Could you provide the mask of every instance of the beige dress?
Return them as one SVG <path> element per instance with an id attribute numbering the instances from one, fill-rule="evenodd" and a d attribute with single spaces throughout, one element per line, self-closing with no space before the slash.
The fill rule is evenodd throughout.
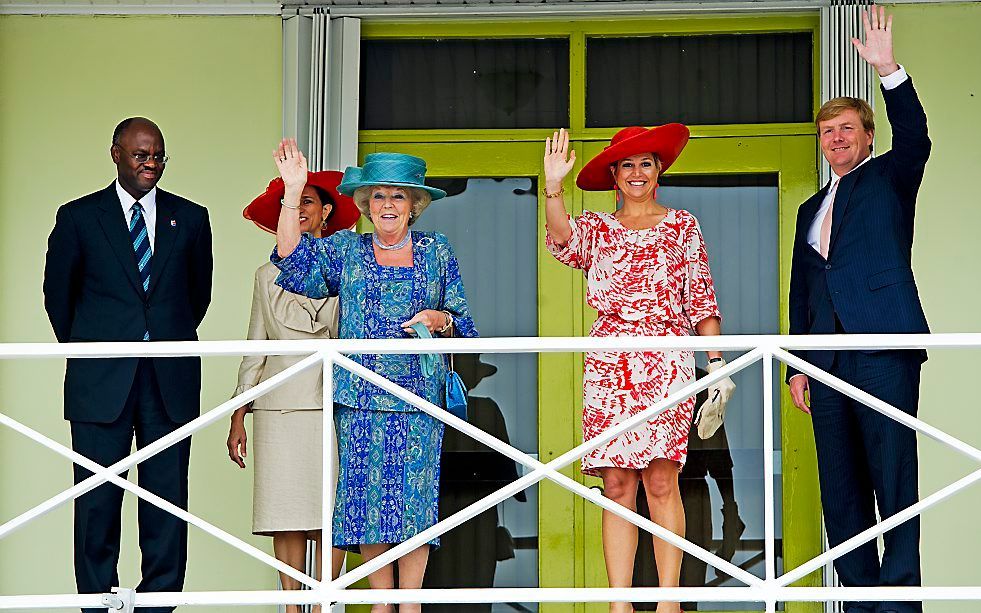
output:
<path id="1" fill-rule="evenodd" d="M 287 383 L 256 399 L 252 405 L 253 431 L 250 446 L 254 461 L 253 534 L 268 534 L 272 532 L 318 530 L 322 528 L 321 500 L 322 492 L 322 369 L 313 368 L 295 376 Z M 256 271 L 248 338 L 254 340 L 322 339 L 336 337 L 338 318 L 337 298 L 316 300 L 287 292 L 274 284 L 279 271 L 272 263 L 266 263 Z M 255 386 L 301 360 L 303 356 L 246 356 L 240 365 L 236 395 Z M 334 469 L 329 483 L 332 488 L 337 480 L 336 438 L 330 444 Z"/>

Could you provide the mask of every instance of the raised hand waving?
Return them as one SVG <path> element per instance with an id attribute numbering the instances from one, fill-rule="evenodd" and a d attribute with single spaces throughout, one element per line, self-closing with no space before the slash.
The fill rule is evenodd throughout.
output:
<path id="1" fill-rule="evenodd" d="M 552 137 L 546 139 L 544 162 L 544 171 L 547 190 L 554 192 L 561 188 L 562 181 L 575 165 L 575 150 L 569 151 L 569 133 L 563 128 L 553 133 Z"/>
<path id="2" fill-rule="evenodd" d="M 307 160 L 298 147 L 295 139 L 283 139 L 273 154 L 274 160 L 287 189 L 302 190 L 307 181 Z"/>
<path id="3" fill-rule="evenodd" d="M 862 17 L 865 31 L 865 40 L 864 44 L 857 38 L 852 38 L 851 42 L 863 59 L 875 68 L 880 76 L 886 76 L 898 70 L 898 65 L 895 61 L 893 53 L 892 26 L 893 16 L 887 16 L 884 7 L 872 7 L 870 11 L 863 11 Z"/>

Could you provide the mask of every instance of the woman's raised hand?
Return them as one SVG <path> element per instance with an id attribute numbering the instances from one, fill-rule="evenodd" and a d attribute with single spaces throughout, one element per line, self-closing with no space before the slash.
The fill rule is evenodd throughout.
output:
<path id="1" fill-rule="evenodd" d="M 307 181 L 307 160 L 298 147 L 295 139 L 283 139 L 273 154 L 276 165 L 287 189 L 294 189 L 301 192 Z"/>
<path id="2" fill-rule="evenodd" d="M 544 171 L 547 191 L 556 192 L 561 188 L 563 180 L 572 169 L 575 163 L 575 150 L 569 151 L 569 133 L 563 128 L 553 133 L 552 137 L 546 139 L 544 161 Z"/>

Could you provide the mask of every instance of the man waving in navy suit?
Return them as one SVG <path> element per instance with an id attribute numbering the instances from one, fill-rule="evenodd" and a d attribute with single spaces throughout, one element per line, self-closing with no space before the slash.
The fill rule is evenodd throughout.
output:
<path id="1" fill-rule="evenodd" d="M 58 342 L 193 340 L 211 300 L 212 274 L 211 230 L 206 208 L 156 187 L 168 162 L 161 131 L 146 118 L 129 118 L 118 124 L 113 134 L 110 152 L 118 177 L 107 188 L 60 206 L 48 244 L 43 285 L 45 307 Z M 70 422 L 73 449 L 106 467 L 128 456 L 134 437 L 140 449 L 194 419 L 200 413 L 200 359 L 195 357 L 163 358 L 68 359 L 64 389 L 65 416 Z M 119 584 L 117 569 L 120 543 L 120 517 L 123 489 L 105 483 L 75 500 L 74 551 L 76 582 L 79 593 L 105 593 Z M 187 556 L 187 526 L 182 520 L 140 499 L 138 506 L 142 580 L 136 591 L 178 591 L 182 590 Z M 138 465 L 139 485 L 183 509 L 187 509 L 190 442 L 187 438 Z M 92 474 L 76 465 L 73 472 L 76 484 Z M 173 608 L 143 609 L 159 613 Z"/>
<path id="2" fill-rule="evenodd" d="M 910 266 L 916 198 L 931 147 L 924 112 L 908 75 L 893 59 L 891 20 L 882 9 L 872 8 L 871 16 L 863 13 L 866 41 L 851 40 L 861 56 L 878 72 L 893 137 L 893 149 L 874 158 L 871 154 L 874 132 L 872 110 L 866 102 L 853 98 L 835 98 L 821 107 L 816 119 L 821 148 L 832 169 L 832 181 L 799 208 L 790 287 L 790 333 L 797 334 L 872 333 L 924 333 L 929 332 Z M 875 504 L 884 519 L 918 502 L 916 433 L 902 425 L 788 367 L 788 378 L 794 405 L 812 415 L 825 520 L 831 547 L 876 524 Z M 910 414 L 916 415 L 923 351 L 844 352 L 810 351 L 798 355 L 845 381 Z M 911 586 L 920 585 L 919 522 L 917 517 L 884 534 L 884 554 L 880 563 L 875 540 L 838 559 L 834 564 L 843 586 Z M 919 602 L 847 602 L 845 612 L 911 613 L 923 610 Z"/>

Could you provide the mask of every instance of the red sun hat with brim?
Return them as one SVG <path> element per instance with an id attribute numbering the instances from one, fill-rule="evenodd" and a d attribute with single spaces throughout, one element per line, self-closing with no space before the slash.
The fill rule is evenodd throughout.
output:
<path id="1" fill-rule="evenodd" d="M 324 189 L 330 196 L 333 201 L 333 211 L 323 231 L 324 237 L 340 230 L 352 228 L 361 215 L 352 198 L 339 193 L 337 188 L 344 174 L 338 171 L 319 171 L 309 172 L 306 185 L 312 185 Z M 285 185 L 281 177 L 277 177 L 271 181 L 265 191 L 253 200 L 243 211 L 243 216 L 261 229 L 275 234 L 281 210 L 281 201 L 285 193 Z"/>
<path id="2" fill-rule="evenodd" d="M 611 166 L 617 162 L 631 156 L 647 153 L 654 153 L 660 159 L 661 165 L 660 174 L 664 173 L 677 159 L 688 142 L 690 133 L 687 127 L 679 123 L 672 123 L 647 129 L 639 126 L 627 127 L 617 132 L 612 138 L 609 146 L 587 163 L 578 174 L 576 183 L 579 188 L 585 191 L 606 191 L 616 188 Z"/>

